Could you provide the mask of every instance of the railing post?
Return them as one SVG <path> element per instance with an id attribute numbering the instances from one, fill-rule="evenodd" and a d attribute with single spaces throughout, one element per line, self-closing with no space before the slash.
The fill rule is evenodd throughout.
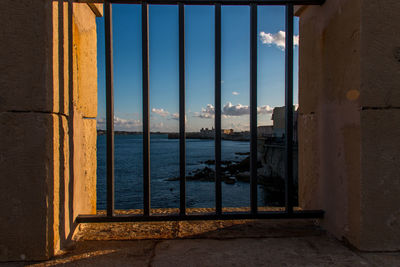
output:
<path id="1" fill-rule="evenodd" d="M 216 214 L 222 214 L 222 199 L 221 176 L 221 112 L 221 4 L 215 4 L 215 196 Z"/>
<path id="2" fill-rule="evenodd" d="M 180 152 L 180 215 L 186 215 L 186 154 L 185 131 L 185 118 L 186 120 L 185 111 L 185 24 L 185 12 L 183 3 L 179 3 L 178 8 L 179 6 L 179 130 Z"/>
<path id="3" fill-rule="evenodd" d="M 149 216 L 151 212 L 150 194 L 150 141 L 149 118 L 149 31 L 148 8 L 148 4 L 144 2 L 142 5 L 142 64 L 143 102 L 142 106 L 143 110 L 143 200 L 144 216 Z"/>
<path id="4" fill-rule="evenodd" d="M 250 185 L 251 213 L 256 216 L 257 212 L 257 42 L 258 38 L 257 29 L 257 5 L 253 3 L 250 6 L 251 11 L 250 14 L 250 172 L 251 178 Z"/>
<path id="5" fill-rule="evenodd" d="M 294 47 L 293 40 L 293 4 L 286 4 L 285 21 L 285 65 L 285 174 L 286 188 L 285 193 L 286 211 L 289 213 L 293 213 L 293 45 Z"/>
<path id="6" fill-rule="evenodd" d="M 107 216 L 112 217 L 114 214 L 114 99 L 113 76 L 113 43 L 112 20 L 112 6 L 109 0 L 106 0 L 104 4 L 105 35 L 106 69 L 106 106 L 107 140 Z"/>

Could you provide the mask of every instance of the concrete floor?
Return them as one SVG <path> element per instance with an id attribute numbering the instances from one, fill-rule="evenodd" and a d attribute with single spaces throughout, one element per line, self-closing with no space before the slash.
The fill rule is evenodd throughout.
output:
<path id="1" fill-rule="evenodd" d="M 69 250 L 49 261 L 25 263 L 19 262 L 0 264 L 0 266 L 174 266 L 322 266 L 400 266 L 400 252 L 368 253 L 353 250 L 328 235 L 320 229 L 315 220 L 270 220 L 268 221 L 232 221 L 149 223 L 94 224 L 84 225 L 71 243 Z M 140 240 L 131 240 L 135 236 Z"/>

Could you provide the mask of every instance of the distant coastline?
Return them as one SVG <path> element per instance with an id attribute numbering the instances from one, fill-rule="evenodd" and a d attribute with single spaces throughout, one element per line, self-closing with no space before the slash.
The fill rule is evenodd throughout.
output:
<path id="1" fill-rule="evenodd" d="M 221 134 L 221 138 L 222 140 L 241 141 L 250 141 L 250 135 L 246 132 L 236 132 L 238 133 L 230 134 Z M 211 139 L 213 140 L 215 138 L 213 134 L 205 134 L 198 132 L 189 132 L 187 133 L 186 134 L 186 139 Z M 168 139 L 178 139 L 179 137 L 179 133 L 168 133 Z"/>
<path id="2" fill-rule="evenodd" d="M 143 132 L 139 132 L 123 131 L 114 131 L 114 135 L 141 135 L 142 133 Z M 98 136 L 102 135 L 106 135 L 106 130 L 99 130 L 98 128 L 97 133 Z M 169 133 L 161 132 L 152 132 L 149 134 L 163 134 L 167 135 Z"/>
<path id="3" fill-rule="evenodd" d="M 236 132 L 238 133 L 230 134 L 222 134 L 221 136 L 222 140 L 241 141 L 248 141 L 250 140 L 250 136 L 248 132 Z M 187 132 L 186 135 L 186 139 L 203 139 L 212 140 L 214 139 L 214 135 L 206 135 L 199 132 Z M 151 135 L 155 134 L 159 135 L 160 134 L 167 135 L 169 140 L 170 139 L 179 139 L 179 133 L 163 132 L 150 132 Z M 140 135 L 143 133 L 142 132 L 120 131 L 114 131 L 114 135 Z M 97 135 L 100 136 L 102 135 L 106 135 L 106 130 L 97 130 Z"/>

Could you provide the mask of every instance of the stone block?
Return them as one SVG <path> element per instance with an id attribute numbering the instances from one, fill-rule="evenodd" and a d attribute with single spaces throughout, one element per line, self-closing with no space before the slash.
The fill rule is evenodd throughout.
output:
<path id="1" fill-rule="evenodd" d="M 400 10 L 400 1 L 396 0 L 363 0 L 361 8 L 362 15 L 361 20 L 361 62 L 360 60 L 362 82 L 361 95 L 362 106 L 369 107 L 400 107 L 400 34 L 399 36 L 400 28 L 399 18 Z"/>
<path id="2" fill-rule="evenodd" d="M 315 27 L 316 23 L 316 17 L 308 17 L 304 18 L 302 17 L 300 21 L 300 36 L 299 57 L 299 73 L 303 73 L 299 77 L 299 109 L 300 113 L 307 114 L 317 111 L 318 105 L 319 93 L 323 84 L 321 75 L 322 63 L 320 55 L 322 49 L 320 40 L 315 40 L 315 37 L 318 33 L 318 29 Z"/>
<path id="3" fill-rule="evenodd" d="M 75 83 L 74 88 L 74 108 L 86 117 L 95 118 L 97 115 L 97 37 L 95 15 L 88 5 L 84 4 L 74 4 L 74 44 L 76 48 L 74 52 L 74 57 L 76 60 L 74 63 L 74 79 Z"/>
<path id="4" fill-rule="evenodd" d="M 73 58 L 69 53 L 70 42 L 68 29 L 70 25 L 68 3 L 63 3 L 63 11 L 59 13 L 59 3 L 55 1 L 40 0 L 36 1 L 19 1 L 3 0 L 0 5 L 0 36 L 4 36 L 0 45 L 0 57 L 2 61 L 0 68 L 0 111 L 38 111 L 59 113 L 68 115 L 70 90 L 69 63 Z M 81 4 L 75 3 L 73 10 L 73 22 L 74 26 L 73 37 L 74 57 L 75 69 L 73 78 L 77 80 L 73 87 L 78 91 L 73 94 L 77 108 L 83 112 L 86 117 L 96 117 L 97 109 L 97 42 L 95 14 L 88 4 Z M 100 6 L 92 4 L 93 8 L 100 14 Z"/>
<path id="5" fill-rule="evenodd" d="M 359 56 L 360 52 L 360 1 L 337 0 L 335 1 L 328 1 L 322 6 L 311 6 L 301 11 L 300 28 L 299 65 L 299 96 L 300 112 L 304 114 L 315 112 L 326 102 L 330 103 L 335 102 L 341 104 L 344 102 L 358 100 L 360 83 Z"/>
<path id="6" fill-rule="evenodd" d="M 0 56 L 1 60 L 0 69 L 0 111 L 53 111 L 53 92 L 52 87 L 53 83 L 52 76 L 53 71 L 52 56 L 52 1 L 43 0 L 33 1 L 24 1 L 2 0 L 0 4 Z"/>
<path id="7" fill-rule="evenodd" d="M 53 221 L 53 240 L 49 240 L 49 242 L 53 241 L 53 244 L 51 253 L 57 253 L 65 243 L 67 237 L 70 233 L 70 221 L 72 218 L 70 214 L 72 214 L 72 208 L 70 204 L 70 199 L 71 190 L 69 185 L 70 183 L 70 163 L 72 154 L 70 152 L 70 148 L 69 127 L 67 117 L 62 115 L 53 115 L 53 135 L 52 144 L 53 148 L 52 155 L 53 173 L 51 178 L 53 183 L 51 188 L 53 192 L 49 201 L 53 208 L 53 213 L 49 215 Z"/>
<path id="8" fill-rule="evenodd" d="M 53 73 L 52 79 L 53 83 L 52 94 L 53 107 L 52 111 L 55 112 L 67 115 L 69 114 L 70 82 L 69 70 L 70 66 L 69 65 L 72 60 L 69 49 L 70 45 L 69 34 L 69 28 L 70 24 L 69 19 L 69 13 L 68 3 L 64 2 L 62 7 L 58 1 L 54 1 L 52 9 L 53 39 L 52 37 L 53 55 L 52 53 Z M 63 11 L 60 11 L 61 7 Z"/>
<path id="9" fill-rule="evenodd" d="M 322 40 L 322 72 L 320 75 L 323 80 L 323 85 L 321 89 L 321 96 L 319 99 L 319 104 L 322 105 L 329 103 L 345 104 L 349 102 L 357 102 L 360 88 L 360 1 L 343 1 L 332 17 L 326 24 L 321 34 Z"/>
<path id="10" fill-rule="evenodd" d="M 343 169 L 346 175 L 346 182 L 347 190 L 345 191 L 347 195 L 347 214 L 342 215 L 347 218 L 347 222 L 344 228 L 344 232 L 343 237 L 352 244 L 357 247 L 359 246 L 361 213 L 361 207 L 360 205 L 361 201 L 360 197 L 361 191 L 361 170 L 360 172 L 361 164 L 360 156 L 361 150 L 361 129 L 359 121 L 358 123 L 346 125 L 342 130 L 343 140 L 343 145 L 345 149 L 344 158 L 344 164 Z M 360 116 L 358 112 L 354 111 L 352 112 Z"/>
<path id="11" fill-rule="evenodd" d="M 84 118 L 78 114 L 75 114 L 74 123 L 74 199 L 74 217 L 80 214 L 96 214 L 96 168 L 97 167 L 96 154 L 97 149 L 96 146 L 97 142 L 96 121 L 95 119 L 90 119 Z"/>
<path id="12" fill-rule="evenodd" d="M 361 117 L 362 132 L 361 169 L 362 173 L 361 184 L 361 230 L 360 249 L 365 250 L 400 250 L 400 209 L 399 205 L 400 201 L 400 132 L 400 109 L 387 109 L 385 110 L 363 110 Z"/>
<path id="13" fill-rule="evenodd" d="M 0 172 L 2 176 L 0 180 L 0 208 L 2 212 L 0 219 L 0 261 L 11 260 L 42 260 L 51 256 L 51 245 L 53 221 L 53 200 L 53 175 L 54 171 L 53 160 L 53 131 L 54 115 L 38 113 L 10 112 L 1 112 L 0 117 L 0 138 L 1 142 L 0 157 Z"/>
<path id="14" fill-rule="evenodd" d="M 299 190 L 299 206 L 304 209 L 320 209 L 321 205 L 319 195 L 319 169 L 320 161 L 319 163 L 320 154 L 319 156 L 318 132 L 318 126 L 316 116 L 315 114 L 309 114 L 307 115 L 299 114 L 298 119 L 298 129 L 299 139 L 298 143 L 299 171 L 299 184 L 298 182 Z"/>

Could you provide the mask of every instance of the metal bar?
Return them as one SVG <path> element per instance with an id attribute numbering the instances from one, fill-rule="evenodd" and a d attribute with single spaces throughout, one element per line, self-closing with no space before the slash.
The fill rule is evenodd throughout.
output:
<path id="1" fill-rule="evenodd" d="M 106 64 L 106 106 L 107 150 L 107 216 L 113 216 L 114 212 L 114 99 L 113 76 L 113 44 L 112 21 L 112 7 L 110 1 L 105 1 L 104 8 L 105 32 L 105 48 L 106 56 L 105 54 Z"/>
<path id="2" fill-rule="evenodd" d="M 212 5 L 216 4 L 227 5 L 249 5 L 253 4 L 262 5 L 284 5 L 288 4 L 299 5 L 320 5 L 324 4 L 326 0 L 248 0 L 250 1 L 242 0 L 145 0 L 110 0 L 111 3 L 116 4 L 140 4 L 144 3 L 150 4 L 169 5 L 173 5 L 181 3 L 185 5 Z M 74 2 L 79 3 L 105 3 L 104 0 L 74 0 Z"/>
<path id="3" fill-rule="evenodd" d="M 293 212 L 293 143 L 293 19 L 294 13 L 292 4 L 286 4 L 286 19 L 285 34 L 286 38 L 285 43 L 285 170 L 286 192 L 285 196 L 286 204 L 286 210 L 289 214 Z"/>
<path id="4" fill-rule="evenodd" d="M 142 106 L 143 110 L 143 164 L 143 202 L 144 216 L 150 215 L 151 204 L 150 201 L 150 141 L 149 118 L 149 29 L 148 10 L 148 6 L 145 2 L 142 5 L 142 71 L 143 95 L 143 102 Z"/>
<path id="5" fill-rule="evenodd" d="M 179 3 L 179 128 L 180 136 L 179 134 L 180 148 L 180 214 L 182 215 L 186 214 L 186 162 L 185 123 L 185 23 L 185 16 L 184 4 Z"/>
<path id="6" fill-rule="evenodd" d="M 295 211 L 292 213 L 288 213 L 284 211 L 266 212 L 260 212 L 255 215 L 248 213 L 223 213 L 219 215 L 213 214 L 204 214 L 178 215 L 180 214 L 172 215 L 155 215 L 151 216 L 131 215 L 120 215 L 112 217 L 103 216 L 95 215 L 79 215 L 76 220 L 77 223 L 93 223 L 116 222 L 134 222 L 157 221 L 184 221 L 207 220 L 235 220 L 258 219 L 295 219 L 318 218 L 324 218 L 324 211 L 320 210 L 310 210 L 308 211 Z"/>
<path id="7" fill-rule="evenodd" d="M 257 211 L 257 42 L 258 38 L 257 31 L 257 5 L 252 3 L 251 7 L 250 20 L 250 138 L 250 174 L 251 178 L 250 183 L 250 199 L 251 213 L 256 215 Z"/>
<path id="8" fill-rule="evenodd" d="M 215 197 L 216 213 L 221 215 L 222 211 L 222 198 L 221 175 L 221 111 L 221 5 L 216 3 L 215 8 L 215 164 Z"/>

